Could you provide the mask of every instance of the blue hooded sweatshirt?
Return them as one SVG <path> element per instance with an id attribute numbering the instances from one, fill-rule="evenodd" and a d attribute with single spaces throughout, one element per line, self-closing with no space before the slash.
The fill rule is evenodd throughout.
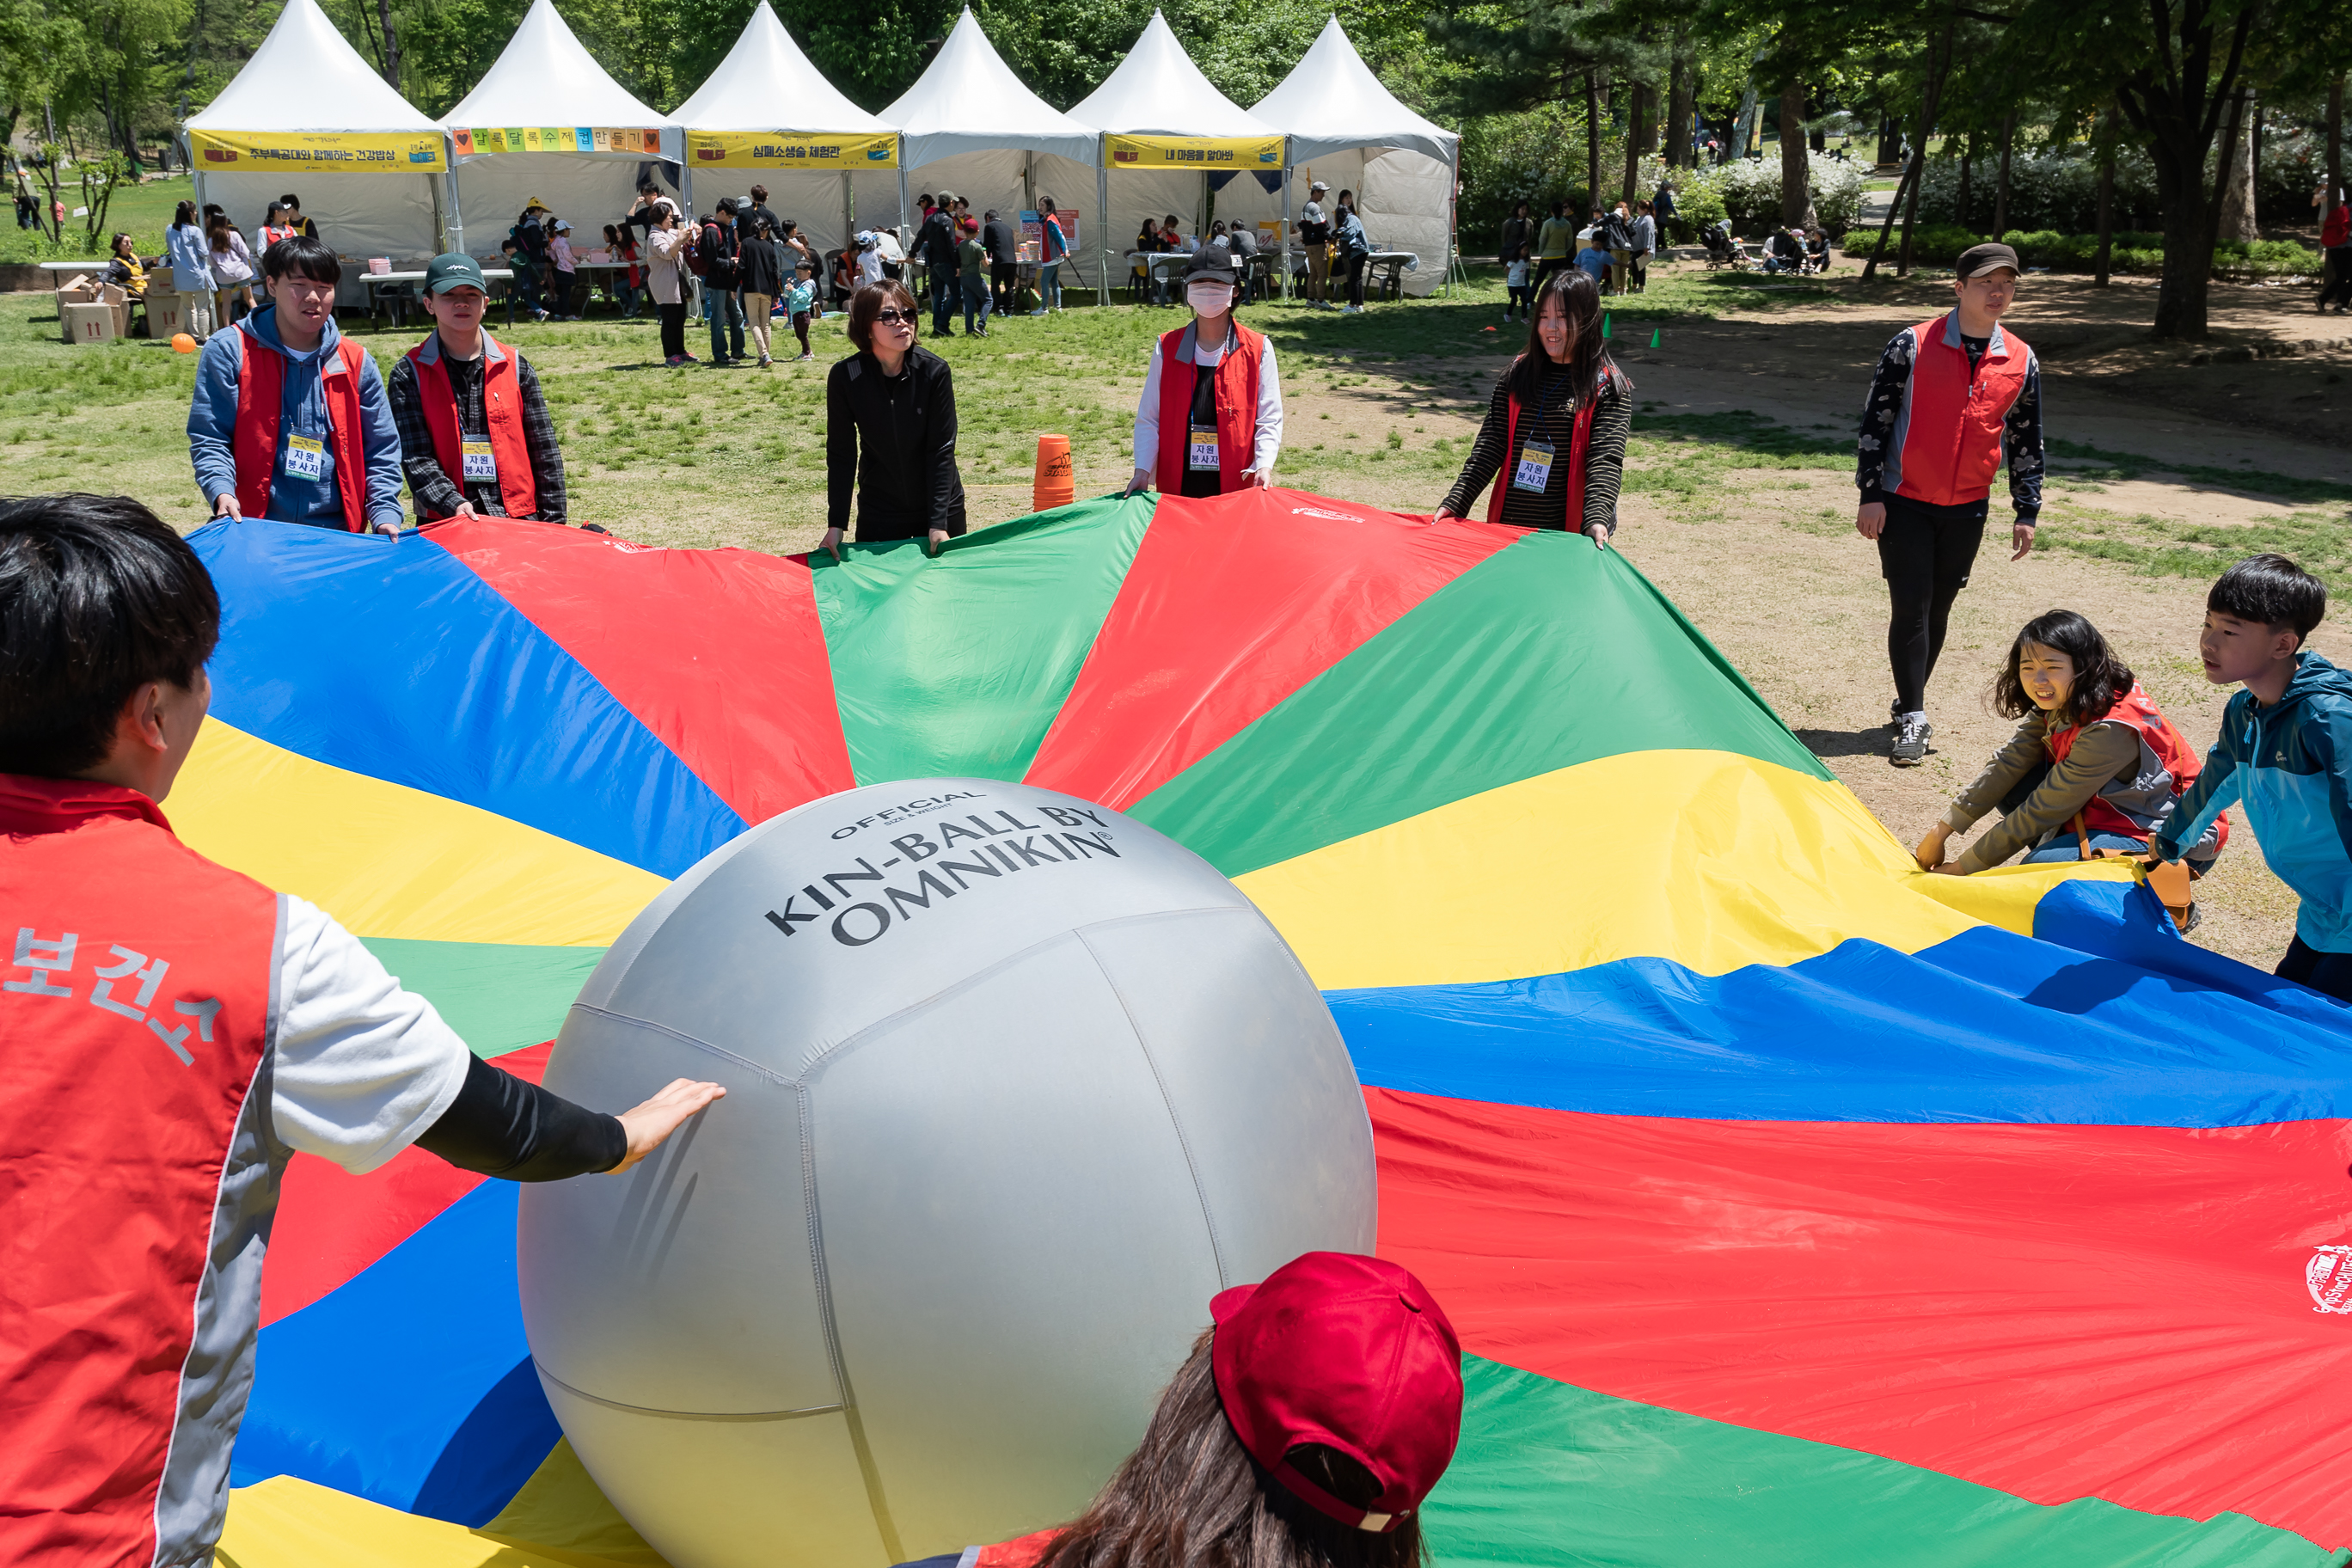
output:
<path id="1" fill-rule="evenodd" d="M 278 336 L 274 304 L 211 336 L 201 353 L 187 429 L 195 477 L 208 507 L 237 489 L 233 445 L 239 374 L 246 353 L 277 353 L 288 360 L 283 384 L 277 471 L 272 475 L 268 518 L 339 530 L 345 524 L 320 362 L 340 342 L 340 332 L 331 314 L 324 326 L 318 349 L 305 355 L 287 349 Z M 373 357 L 363 357 L 359 378 L 369 528 L 401 524 L 403 473 L 400 444 L 382 378 Z M 289 435 L 318 437 L 326 450 L 321 473 L 317 479 L 292 478 L 284 468 Z"/>
<path id="2" fill-rule="evenodd" d="M 2187 790 L 2151 843 L 2166 860 L 2179 859 L 2183 844 L 2196 844 L 2217 815 L 2239 802 L 2269 866 L 2301 899 L 2295 932 L 2307 946 L 2324 952 L 2352 952 L 2352 674 L 2306 650 L 2277 704 L 2263 709 L 2251 691 L 2240 690 L 2226 707 L 2220 735 L 2196 784 Z"/>

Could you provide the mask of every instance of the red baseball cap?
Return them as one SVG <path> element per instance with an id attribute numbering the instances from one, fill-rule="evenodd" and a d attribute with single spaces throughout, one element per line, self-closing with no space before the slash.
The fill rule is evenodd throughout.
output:
<path id="1" fill-rule="evenodd" d="M 1259 1283 L 1224 1290 L 1213 1299 L 1213 1373 L 1224 1411 L 1245 1449 L 1293 1495 L 1340 1523 L 1372 1531 L 1393 1531 L 1418 1508 L 1446 1469 L 1457 1444 L 1464 1397 L 1459 1340 L 1445 1315 L 1421 1281 L 1402 1267 L 1366 1256 L 1317 1251 L 1300 1256 Z M 1365 1466 L 1381 1488 L 1369 1510 L 1334 1497 L 1287 1463 L 1289 1452 L 1303 1444 L 1325 1445 Z"/>

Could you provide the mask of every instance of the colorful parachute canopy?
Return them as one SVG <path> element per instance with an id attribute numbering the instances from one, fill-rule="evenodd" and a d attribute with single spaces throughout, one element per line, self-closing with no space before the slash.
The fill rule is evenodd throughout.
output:
<path id="1" fill-rule="evenodd" d="M 395 542 L 264 524 L 213 525 L 195 537 L 226 605 L 212 721 L 168 809 L 193 846 L 337 913 L 477 1046 L 529 1074 L 601 949 L 659 886 L 753 821 L 850 784 L 945 773 L 1024 779 L 1104 801 L 1192 845 L 1259 901 L 1327 992 L 1365 1082 L 1381 1161 L 1381 1246 L 1439 1292 L 1472 1352 L 1465 1441 L 1427 1521 L 1446 1563 L 1652 1563 L 2317 1564 L 2352 1539 L 2352 1198 L 2346 1101 L 2352 1017 L 2333 1003 L 2182 942 L 2124 868 L 1927 878 L 1627 560 L 1575 538 L 1403 518 L 1279 489 L 1219 500 L 1097 500 L 959 539 L 934 560 L 910 543 L 824 560 L 653 550 L 542 525 L 464 521 Z M 513 1283 L 514 1192 L 411 1152 L 364 1180 L 296 1160 L 268 1260 L 261 1351 L 224 1558 L 238 1566 L 651 1562 L 564 1447 L 529 1365 Z"/>

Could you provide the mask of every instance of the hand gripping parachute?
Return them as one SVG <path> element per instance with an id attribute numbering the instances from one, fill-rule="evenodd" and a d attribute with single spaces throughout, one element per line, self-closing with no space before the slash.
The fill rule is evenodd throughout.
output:
<path id="1" fill-rule="evenodd" d="M 463 521 L 396 542 L 247 522 L 195 535 L 226 606 L 212 720 L 169 810 L 195 848 L 334 911 L 483 1052 L 530 1074 L 602 949 L 669 879 L 753 822 L 852 785 L 947 775 L 1023 780 L 1112 805 L 1203 855 L 1268 914 L 1325 992 L 1364 1085 L 1380 1157 L 1380 1248 L 1427 1279 L 1464 1335 L 1471 1400 L 1462 1448 L 1427 1517 L 1444 1563 L 1681 1563 L 1701 1552 L 1753 1563 L 2314 1564 L 2352 1541 L 2347 1089 L 2352 1016 L 2334 1003 L 2183 942 L 2125 867 L 2018 868 L 1965 879 L 1927 877 L 1626 559 L 1570 536 L 1402 517 L 1282 489 L 1221 498 L 1094 500 L 955 540 L 934 560 L 912 543 L 816 559 L 648 549 L 539 524 Z M 412 1152 L 363 1180 L 297 1158 L 269 1256 L 258 1378 L 239 1449 L 226 1555 L 239 1566 L 649 1562 L 561 1441 L 525 1349 L 513 1271 L 516 1194 Z"/>

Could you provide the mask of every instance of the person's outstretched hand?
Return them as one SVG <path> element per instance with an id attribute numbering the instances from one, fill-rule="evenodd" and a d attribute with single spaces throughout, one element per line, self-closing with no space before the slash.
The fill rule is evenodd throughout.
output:
<path id="1" fill-rule="evenodd" d="M 1857 531 L 1865 539 L 1874 541 L 1880 537 L 1885 524 L 1886 510 L 1884 502 L 1866 502 L 1860 505 L 1856 520 Z"/>
<path id="2" fill-rule="evenodd" d="M 1587 531 L 1589 536 L 1593 542 L 1597 549 L 1603 551 L 1608 550 L 1612 533 L 1612 530 L 1605 526 L 1597 525 Z"/>
<path id="3" fill-rule="evenodd" d="M 1923 871 L 1934 872 L 1942 868 L 1945 864 L 1946 847 L 1950 829 L 1940 821 L 1927 831 L 1914 852 L 1915 860 Z"/>
<path id="4" fill-rule="evenodd" d="M 721 1085 L 680 1079 L 675 1079 L 647 1100 L 618 1116 L 627 1138 L 627 1153 L 607 1174 L 626 1172 L 656 1149 L 688 1119 L 727 1094 Z"/>
<path id="5" fill-rule="evenodd" d="M 233 492 L 224 491 L 215 499 L 214 518 L 227 518 L 242 520 L 241 509 Z"/>
<path id="6" fill-rule="evenodd" d="M 2031 552 L 2033 546 L 2035 524 L 2020 521 L 2013 525 L 2012 541 L 2014 548 L 2011 559 L 2013 563 L 2024 559 Z"/>
<path id="7" fill-rule="evenodd" d="M 948 531 L 942 529 L 930 529 L 928 534 L 928 552 L 935 558 L 950 538 Z"/>
<path id="8" fill-rule="evenodd" d="M 830 527 L 824 532 L 822 547 L 832 554 L 837 564 L 843 561 L 841 547 L 845 535 L 845 529 Z"/>

